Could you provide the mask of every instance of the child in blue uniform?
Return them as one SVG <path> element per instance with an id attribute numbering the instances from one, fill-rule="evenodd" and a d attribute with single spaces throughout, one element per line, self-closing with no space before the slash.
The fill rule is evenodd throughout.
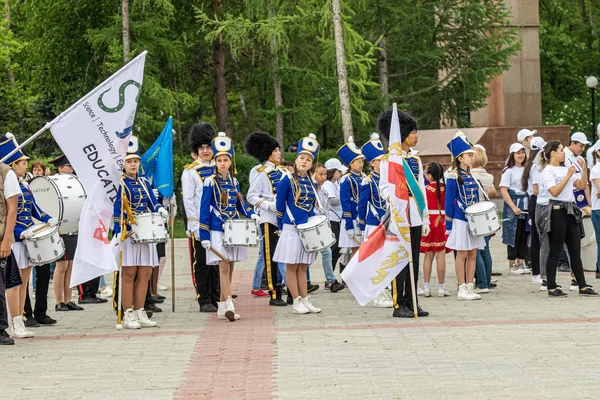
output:
<path id="1" fill-rule="evenodd" d="M 340 231 L 339 248 L 350 248 L 352 257 L 358 248 L 362 240 L 362 236 L 358 220 L 358 207 L 361 184 L 366 175 L 362 173 L 365 158 L 361 151 L 355 144 L 352 137 L 349 137 L 347 142 L 336 152 L 342 161 L 348 168 L 347 174 L 342 177 L 340 181 L 340 198 L 343 212 L 340 227 Z"/>
<path id="2" fill-rule="evenodd" d="M 459 131 L 447 145 L 454 159 L 454 169 L 448 172 L 446 179 L 446 196 L 445 200 L 446 222 L 446 230 L 450 232 L 445 246 L 456 251 L 455 269 L 459 287 L 457 299 L 469 301 L 482 299 L 479 295 L 474 292 L 474 278 L 477 253 L 477 249 L 485 249 L 485 241 L 483 237 L 473 236 L 469 231 L 465 211 L 467 207 L 480 201 L 479 196 L 479 186 L 470 171 L 473 161 L 474 151 L 463 133 Z"/>
<path id="3" fill-rule="evenodd" d="M 315 261 L 316 253 L 309 253 L 305 251 L 296 226 L 308 222 L 309 217 L 315 216 L 315 206 L 317 199 L 317 193 L 310 175 L 310 170 L 319 150 L 319 144 L 314 134 L 310 134 L 301 139 L 298 144 L 297 156 L 294 165 L 294 172 L 283 176 L 278 184 L 276 199 L 276 214 L 280 235 L 273 259 L 277 262 L 286 263 L 286 279 L 288 290 L 293 299 L 293 313 L 299 314 L 318 313 L 322 310 L 313 306 L 308 295 L 306 273 L 308 266 Z"/>
<path id="4" fill-rule="evenodd" d="M 223 246 L 223 221 L 240 219 L 240 213 L 254 220 L 259 218 L 246 203 L 241 193 L 238 181 L 234 178 L 232 165 L 233 155 L 233 147 L 231 138 L 227 137 L 225 133 L 219 132 L 212 142 L 213 152 L 215 156 L 216 174 L 205 180 L 200 207 L 200 221 L 199 225 L 201 244 L 207 251 L 206 261 L 208 265 L 219 265 L 220 281 L 220 300 L 217 313 L 218 319 L 227 319 L 232 322 L 241 317 L 235 313 L 235 308 L 232 299 L 231 281 L 235 262 L 247 259 L 247 253 L 245 247 Z M 221 254 L 227 260 L 221 260 L 212 249 Z"/>
<path id="5" fill-rule="evenodd" d="M 139 329 L 143 327 L 155 327 L 157 323 L 149 319 L 144 309 L 144 305 L 150 277 L 154 266 L 158 265 L 155 243 L 133 243 L 130 234 L 136 216 L 150 212 L 158 212 L 166 219 L 169 215 L 168 211 L 158 202 L 153 193 L 151 185 L 146 179 L 139 177 L 138 173 L 140 166 L 139 143 L 137 137 L 131 135 L 124 166 L 124 172 L 114 205 L 113 212 L 114 219 L 113 238 L 115 257 L 119 263 L 119 250 L 118 241 L 122 241 L 122 292 L 121 303 L 125 311 L 123 319 L 123 326 L 128 329 Z M 124 231 L 122 231 L 121 218 L 123 222 Z"/>

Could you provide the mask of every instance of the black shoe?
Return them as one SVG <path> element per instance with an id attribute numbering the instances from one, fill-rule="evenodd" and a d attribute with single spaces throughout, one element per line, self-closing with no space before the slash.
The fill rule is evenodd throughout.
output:
<path id="1" fill-rule="evenodd" d="M 326 290 L 330 290 L 331 288 L 330 289 L 330 285 L 329 281 L 326 281 L 324 285 L 324 289 Z"/>
<path id="2" fill-rule="evenodd" d="M 38 323 L 44 325 L 53 325 L 57 323 L 57 321 L 45 314 L 43 315 L 35 318 Z"/>
<path id="3" fill-rule="evenodd" d="M 148 318 L 150 319 L 153 315 L 154 313 L 152 311 L 144 309 L 146 310 L 144 310 L 146 313 Z M 162 313 L 162 310 L 161 311 Z"/>
<path id="4" fill-rule="evenodd" d="M 28 317 L 30 318 L 26 318 L 26 319 L 24 322 L 25 327 L 40 327 L 40 324 L 32 317 Z"/>
<path id="5" fill-rule="evenodd" d="M 561 272 L 571 272 L 571 269 L 569 265 L 567 264 L 562 264 L 558 265 L 558 271 Z"/>
<path id="6" fill-rule="evenodd" d="M 406 318 L 414 318 L 414 314 L 412 310 L 408 309 L 409 308 L 405 305 L 400 305 L 398 309 L 394 309 L 393 313 L 393 317 Z"/>
<path id="7" fill-rule="evenodd" d="M 425 311 L 418 305 L 417 308 L 417 313 L 418 317 L 425 317 L 429 316 L 429 312 Z"/>
<path id="8" fill-rule="evenodd" d="M 271 306 L 287 306 L 288 304 L 288 302 L 281 299 L 282 298 L 278 298 L 276 299 L 270 299 L 269 304 Z M 288 297 L 290 297 L 289 295 Z"/>
<path id="9" fill-rule="evenodd" d="M 293 298 L 290 293 L 289 295 L 288 293 L 287 298 L 287 304 L 289 305 L 293 305 Z"/>
<path id="10" fill-rule="evenodd" d="M 308 283 L 307 286 L 307 292 L 310 293 L 314 292 L 319 289 L 320 286 L 317 284 L 318 285 L 314 285 L 310 283 Z"/>
<path id="11" fill-rule="evenodd" d="M 239 296 L 236 294 L 232 294 L 231 297 L 233 299 L 235 299 Z"/>
<path id="12" fill-rule="evenodd" d="M 10 337 L 4 329 L 0 330 L 0 345 L 14 345 L 14 340 L 11 338 Z"/>
<path id="13" fill-rule="evenodd" d="M 150 303 L 155 304 L 159 304 L 164 303 L 164 299 L 161 299 L 157 296 L 150 296 L 149 301 Z"/>
<path id="14" fill-rule="evenodd" d="M 595 274 L 596 279 L 600 279 L 600 272 L 596 272 L 596 276 Z"/>
<path id="15" fill-rule="evenodd" d="M 81 307 L 72 301 L 66 304 L 68 310 L 79 311 L 83 311 L 84 309 L 85 308 Z"/>
<path id="16" fill-rule="evenodd" d="M 569 296 L 560 289 L 561 288 L 556 288 L 554 291 L 548 290 L 548 297 L 557 297 L 559 298 L 565 297 Z"/>
<path id="17" fill-rule="evenodd" d="M 334 293 L 342 290 L 346 288 L 346 285 L 341 283 L 340 284 L 337 280 L 332 283 L 331 282 L 330 291 Z"/>
<path id="18" fill-rule="evenodd" d="M 199 311 L 205 313 L 212 313 L 217 312 L 217 308 L 213 306 L 213 305 L 209 303 L 210 304 L 205 304 L 200 306 Z"/>
<path id="19" fill-rule="evenodd" d="M 494 276 L 502 276 L 502 274 L 503 273 L 499 272 L 492 271 L 491 275 Z"/>
<path id="20" fill-rule="evenodd" d="M 148 304 L 144 306 L 144 310 L 146 311 L 150 311 L 155 313 L 159 313 L 162 312 L 162 309 L 153 304 Z"/>
<path id="21" fill-rule="evenodd" d="M 65 303 L 60 303 L 55 305 L 55 311 L 68 311 L 70 310 Z"/>
<path id="22" fill-rule="evenodd" d="M 91 298 L 86 298 L 78 300 L 78 304 L 98 304 L 107 302 L 107 300 L 96 297 L 89 297 Z"/>
<path id="23" fill-rule="evenodd" d="M 152 297 L 155 297 L 159 299 L 164 300 L 166 299 L 166 297 L 159 294 L 155 296 Z"/>
<path id="24" fill-rule="evenodd" d="M 594 291 L 590 286 L 588 286 L 584 289 L 579 289 L 579 295 L 584 296 L 593 297 L 597 297 L 600 295 Z"/>
<path id="25" fill-rule="evenodd" d="M 490 283 L 490 288 L 496 288 L 497 286 L 497 284 L 495 283 Z"/>

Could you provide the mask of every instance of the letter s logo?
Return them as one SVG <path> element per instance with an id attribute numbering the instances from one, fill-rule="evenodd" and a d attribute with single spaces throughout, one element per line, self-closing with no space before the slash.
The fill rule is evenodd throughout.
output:
<path id="1" fill-rule="evenodd" d="M 142 85 L 134 80 L 128 80 L 122 84 L 119 88 L 119 103 L 114 107 L 109 107 L 104 104 L 103 99 L 103 95 L 108 92 L 113 88 L 111 87 L 101 93 L 98 99 L 98 106 L 104 111 L 110 113 L 115 113 L 119 111 L 124 107 L 125 103 L 125 92 L 126 88 L 130 85 L 134 85 L 138 89 L 138 93 L 135 99 L 136 102 L 138 102 L 141 89 Z"/>

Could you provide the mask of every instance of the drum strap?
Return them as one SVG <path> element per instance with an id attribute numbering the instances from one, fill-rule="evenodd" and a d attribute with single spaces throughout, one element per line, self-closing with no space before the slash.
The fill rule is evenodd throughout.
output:
<path id="1" fill-rule="evenodd" d="M 486 201 L 490 201 L 488 196 L 484 189 L 482 187 L 478 179 L 475 179 L 476 182 L 479 188 L 481 193 L 482 193 L 486 200 Z M 481 202 L 481 199 L 480 200 Z"/>

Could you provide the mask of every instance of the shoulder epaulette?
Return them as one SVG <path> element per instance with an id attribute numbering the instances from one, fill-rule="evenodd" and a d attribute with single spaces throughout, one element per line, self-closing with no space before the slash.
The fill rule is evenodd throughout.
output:
<path id="1" fill-rule="evenodd" d="M 266 171 L 264 170 L 268 167 L 265 165 L 263 165 L 259 167 L 255 170 L 260 173 L 264 171 Z"/>
<path id="2" fill-rule="evenodd" d="M 446 171 L 445 175 L 444 173 L 446 179 L 457 179 L 457 175 L 456 170 L 448 170 L 450 171 Z"/>
<path id="3" fill-rule="evenodd" d="M 366 176 L 367 177 L 364 177 L 361 183 L 361 185 L 368 185 L 370 182 L 370 177 Z"/>
<path id="4" fill-rule="evenodd" d="M 214 183 L 215 176 L 214 174 L 209 176 L 204 179 L 204 186 L 213 186 L 215 182 Z"/>
<path id="5" fill-rule="evenodd" d="M 191 163 L 184 166 L 184 169 L 190 169 L 194 167 L 198 164 L 198 160 L 195 160 L 195 161 Z"/>

